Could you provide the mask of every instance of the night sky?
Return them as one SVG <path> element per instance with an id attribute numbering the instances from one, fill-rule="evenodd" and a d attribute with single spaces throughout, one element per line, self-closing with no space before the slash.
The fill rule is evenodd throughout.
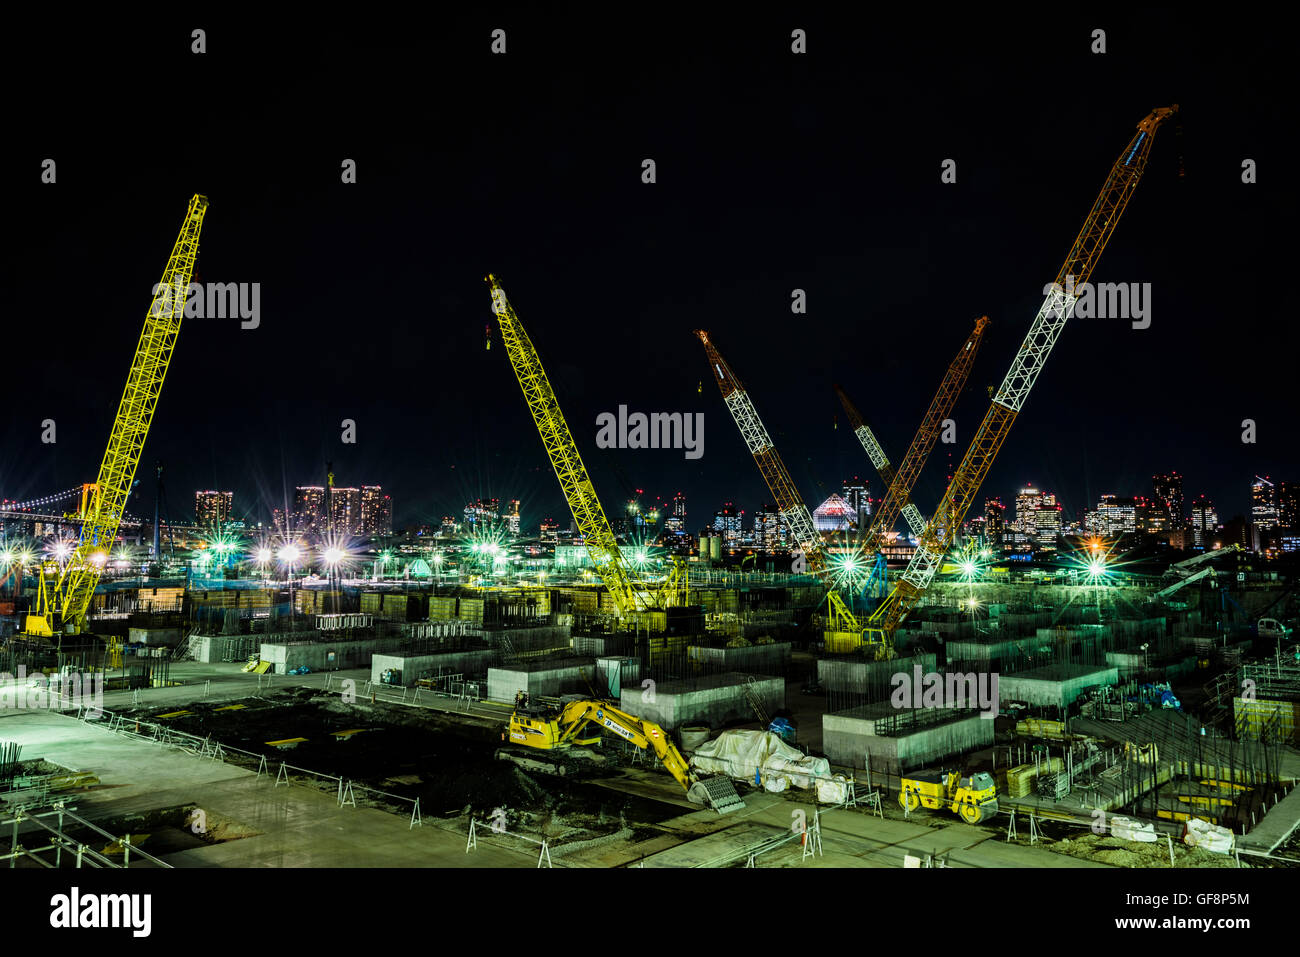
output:
<path id="1" fill-rule="evenodd" d="M 237 514 L 258 521 L 300 484 L 322 484 L 328 459 L 340 485 L 382 484 L 394 494 L 398 527 L 458 514 L 469 497 L 521 498 L 525 527 L 568 514 L 497 333 L 483 276 L 497 273 L 539 351 L 606 509 L 615 514 L 632 491 L 688 495 L 690 527 L 703 526 L 725 499 L 750 513 L 770 497 L 722 402 L 692 328 L 706 327 L 749 391 L 810 508 L 856 473 L 881 490 L 831 388 L 841 382 L 896 463 L 976 316 L 992 319 L 957 413 L 959 444 L 938 447 L 913 497 L 928 515 L 979 421 L 1113 162 L 1151 108 L 1181 103 L 1181 118 L 1160 128 L 1147 171 L 1092 280 L 1152 284 L 1152 326 L 1078 317 L 1069 323 L 982 492 L 1010 500 L 1025 481 L 1056 492 L 1071 518 L 1105 492 L 1148 495 L 1153 472 L 1181 471 L 1187 498 L 1210 494 L 1223 520 L 1247 510 L 1252 476 L 1299 480 L 1296 323 L 1280 295 L 1293 280 L 1291 227 L 1296 217 L 1292 34 L 1262 17 L 1194 19 L 1184 9 L 1099 15 L 919 14 L 915 21 L 856 20 L 852 14 L 703 13 L 698 7 L 500 9 L 456 17 L 435 6 L 428 20 L 305 26 L 194 20 L 86 23 L 13 35 L 6 141 L 6 403 L 0 496 L 24 499 L 94 479 L 149 300 L 194 191 L 210 197 L 197 271 L 204 282 L 261 282 L 260 328 L 214 319 L 185 321 L 141 465 L 133 513 L 153 512 L 152 463 L 164 460 L 173 518 L 192 517 L 194 488 L 234 489 Z M 680 450 L 597 450 L 596 415 L 629 410 L 705 413 L 704 458 L 688 462 Z M 791 289 L 807 290 L 808 315 L 790 314 Z M 207 28 L 207 54 L 189 53 L 193 27 Z M 808 54 L 790 53 L 792 28 L 807 30 Z M 43 158 L 57 160 L 57 185 L 39 182 Z M 357 185 L 340 183 L 342 159 L 357 160 Z M 507 30 L 507 55 L 489 53 L 495 27 Z M 1242 159 L 1258 162 L 1258 184 L 1241 184 Z M 1107 54 L 1089 52 L 1093 28 L 1107 30 Z M 342 419 L 356 420 L 358 444 L 340 443 Z M 957 160 L 957 184 L 939 182 L 943 159 Z M 1241 443 L 1242 419 L 1257 421 L 1258 444 Z M 40 443 L 45 418 L 57 421 L 57 445 Z M 657 162 L 657 183 L 640 182 L 645 157 Z"/>

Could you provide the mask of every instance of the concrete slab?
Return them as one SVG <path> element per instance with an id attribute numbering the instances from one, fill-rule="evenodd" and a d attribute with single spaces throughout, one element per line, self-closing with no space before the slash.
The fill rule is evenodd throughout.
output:
<path id="1" fill-rule="evenodd" d="M 0 738 L 24 744 L 24 757 L 42 756 L 65 766 L 94 771 L 102 780 L 99 789 L 74 794 L 77 812 L 96 822 L 131 814 L 194 803 L 257 831 L 258 835 L 173 853 L 162 858 L 175 867 L 464 867 L 536 867 L 537 846 L 508 847 L 506 839 L 480 840 L 478 849 L 465 854 L 467 828 L 429 818 L 422 827 L 409 828 L 407 816 L 367 807 L 338 807 L 334 793 L 300 785 L 273 787 L 273 777 L 179 752 L 151 742 L 130 739 L 49 711 L 21 713 L 16 711 L 0 715 Z"/>

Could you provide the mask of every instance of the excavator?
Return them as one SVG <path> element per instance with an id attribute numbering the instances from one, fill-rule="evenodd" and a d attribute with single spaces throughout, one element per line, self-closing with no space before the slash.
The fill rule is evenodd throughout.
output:
<path id="1" fill-rule="evenodd" d="M 514 710 L 502 738 L 511 744 L 496 751 L 495 759 L 509 761 L 524 769 L 565 776 L 582 769 L 603 765 L 603 758 L 589 749 L 600 743 L 602 732 L 607 729 L 640 749 L 652 749 L 661 762 L 686 791 L 688 800 L 726 814 L 746 807 L 731 780 L 724 776 L 701 778 L 692 772 L 686 760 L 660 725 L 624 712 L 605 701 L 580 699 L 559 702 L 533 701 L 522 691 L 516 697 Z"/>

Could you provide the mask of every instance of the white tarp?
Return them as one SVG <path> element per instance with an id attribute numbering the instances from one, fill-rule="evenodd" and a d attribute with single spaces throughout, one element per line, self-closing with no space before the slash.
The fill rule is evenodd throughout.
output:
<path id="1" fill-rule="evenodd" d="M 1193 818 L 1185 822 L 1184 842 L 1191 847 L 1200 847 L 1210 851 L 1226 854 L 1232 852 L 1234 841 L 1234 835 L 1231 830 L 1202 820 Z"/>
<path id="2" fill-rule="evenodd" d="M 1138 822 L 1123 816 L 1111 816 L 1110 821 L 1110 830 L 1112 835 L 1118 838 L 1139 842 L 1155 842 L 1158 837 L 1154 824 Z"/>
<path id="3" fill-rule="evenodd" d="M 817 798 L 819 803 L 838 805 L 846 803 L 848 799 L 848 786 L 847 779 L 841 775 L 835 775 L 833 779 L 820 779 L 816 782 Z"/>
<path id="4" fill-rule="evenodd" d="M 765 786 L 772 790 L 783 790 L 788 786 L 807 788 L 812 786 L 814 777 L 829 777 L 829 760 L 808 756 L 786 743 L 776 734 L 764 731 L 733 730 L 722 732 L 719 737 L 700 746 L 690 757 L 690 766 L 703 774 L 725 774 L 732 778 L 752 783 L 759 768 Z"/>

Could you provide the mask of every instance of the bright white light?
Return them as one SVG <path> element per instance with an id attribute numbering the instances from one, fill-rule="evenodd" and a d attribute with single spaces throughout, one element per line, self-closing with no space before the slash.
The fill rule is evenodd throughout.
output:
<path id="1" fill-rule="evenodd" d="M 331 547 L 326 549 L 324 556 L 325 562 L 329 565 L 336 565 L 344 558 L 344 552 L 340 549 L 336 547 Z"/>
<path id="2" fill-rule="evenodd" d="M 272 553 L 271 549 L 263 547 L 258 549 L 256 553 L 256 560 L 260 563 L 269 563 L 272 557 Z"/>
<path id="3" fill-rule="evenodd" d="M 70 546 L 65 543 L 61 542 L 55 546 L 54 553 L 57 558 L 62 559 L 67 558 L 71 552 Z"/>
<path id="4" fill-rule="evenodd" d="M 98 567 L 102 567 L 106 562 L 108 557 L 107 554 L 101 551 L 95 551 L 90 557 L 90 562 Z"/>
<path id="5" fill-rule="evenodd" d="M 283 562 L 288 563 L 296 562 L 301 555 L 301 553 L 297 546 L 290 544 L 282 547 L 276 556 Z"/>

